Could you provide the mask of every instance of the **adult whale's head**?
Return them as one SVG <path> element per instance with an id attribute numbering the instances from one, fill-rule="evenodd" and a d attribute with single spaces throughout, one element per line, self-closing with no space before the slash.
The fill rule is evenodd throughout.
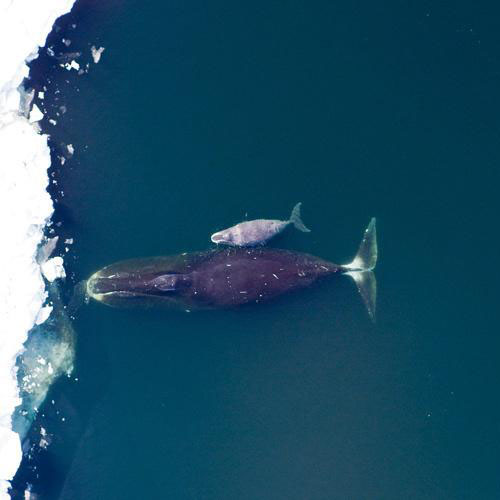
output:
<path id="1" fill-rule="evenodd" d="M 86 282 L 86 293 L 88 297 L 112 306 L 147 306 L 168 305 L 176 303 L 178 295 L 191 286 L 191 280 L 190 276 L 179 271 L 179 260 L 175 261 L 165 258 L 152 258 L 120 262 L 103 268 L 92 275 Z"/>

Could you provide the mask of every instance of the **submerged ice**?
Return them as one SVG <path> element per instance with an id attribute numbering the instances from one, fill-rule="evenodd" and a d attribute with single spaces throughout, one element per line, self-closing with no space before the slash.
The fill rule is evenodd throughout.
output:
<path id="1" fill-rule="evenodd" d="M 22 397 L 22 401 L 15 411 L 12 424 L 14 431 L 18 433 L 22 442 L 26 436 L 36 415 L 38 409 L 44 401 L 48 391 L 55 379 L 64 374 L 69 376 L 72 372 L 75 348 L 75 333 L 70 319 L 63 306 L 57 282 L 48 285 L 49 298 L 52 304 L 50 314 L 43 323 L 37 325 L 32 329 L 24 346 L 25 350 L 18 359 L 18 377 L 20 393 Z"/>

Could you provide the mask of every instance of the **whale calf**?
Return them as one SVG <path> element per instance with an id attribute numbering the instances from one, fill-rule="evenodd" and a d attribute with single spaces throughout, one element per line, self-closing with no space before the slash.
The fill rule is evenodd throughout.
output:
<path id="1" fill-rule="evenodd" d="M 231 227 L 215 233 L 211 237 L 211 241 L 217 244 L 222 244 L 232 246 L 238 246 L 242 247 L 263 244 L 276 235 L 283 231 L 288 225 L 292 224 L 299 230 L 303 232 L 311 232 L 303 223 L 300 215 L 301 201 L 294 206 L 289 220 L 285 221 L 268 219 L 259 219 L 242 222 Z"/>
<path id="2" fill-rule="evenodd" d="M 86 282 L 86 292 L 89 297 L 110 306 L 131 307 L 177 306 L 187 310 L 217 308 L 231 308 L 252 303 L 262 303 L 289 292 L 307 287 L 322 278 L 333 275 L 347 274 L 353 278 L 364 301 L 370 317 L 375 318 L 376 280 L 373 272 L 377 259 L 377 247 L 375 219 L 372 219 L 365 232 L 357 254 L 351 264 L 339 265 L 311 255 L 285 250 L 262 247 L 213 249 L 205 252 L 188 253 L 172 256 L 125 260 L 105 267 L 93 274 Z"/>

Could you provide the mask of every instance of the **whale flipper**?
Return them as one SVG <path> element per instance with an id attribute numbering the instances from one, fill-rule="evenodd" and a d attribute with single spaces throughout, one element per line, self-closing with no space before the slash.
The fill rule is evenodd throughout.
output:
<path id="1" fill-rule="evenodd" d="M 183 279 L 179 279 L 183 276 L 173 273 L 169 274 L 164 274 L 157 277 L 152 280 L 149 285 L 153 287 L 159 294 L 163 293 L 174 292 L 179 289 L 179 285 L 183 283 Z"/>

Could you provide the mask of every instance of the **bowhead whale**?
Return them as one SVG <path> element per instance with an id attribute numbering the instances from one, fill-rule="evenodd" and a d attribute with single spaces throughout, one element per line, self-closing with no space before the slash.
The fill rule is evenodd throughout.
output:
<path id="1" fill-rule="evenodd" d="M 287 227 L 292 224 L 300 231 L 305 232 L 311 232 L 304 224 L 301 218 L 301 201 L 293 207 L 289 220 L 284 221 L 273 219 L 258 219 L 239 223 L 227 229 L 212 234 L 211 239 L 213 243 L 239 247 L 254 246 L 264 244 L 269 240 L 281 232 Z"/>
<path id="2" fill-rule="evenodd" d="M 186 310 L 214 308 L 230 308 L 252 303 L 262 303 L 291 291 L 307 287 L 322 278 L 333 275 L 348 274 L 354 279 L 372 319 L 375 313 L 376 283 L 373 271 L 377 262 L 376 219 L 372 219 L 365 232 L 357 254 L 351 264 L 339 265 L 311 255 L 292 251 L 262 247 L 254 248 L 226 248 L 194 253 L 184 253 L 179 255 L 126 260 L 105 267 L 95 273 L 87 280 L 86 291 L 88 296 L 107 305 L 120 307 L 135 306 L 150 307 L 168 305 L 176 305 Z"/>

